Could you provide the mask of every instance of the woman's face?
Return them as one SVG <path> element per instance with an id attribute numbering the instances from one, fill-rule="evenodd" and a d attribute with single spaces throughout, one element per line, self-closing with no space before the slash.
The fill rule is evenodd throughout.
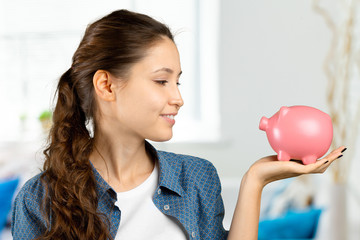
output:
<path id="1" fill-rule="evenodd" d="M 117 124 L 118 129 L 121 130 L 120 134 L 130 134 L 145 139 L 149 139 L 155 141 L 164 141 L 169 140 L 172 136 L 172 128 L 175 123 L 174 116 L 178 114 L 179 108 L 184 104 L 178 88 L 179 78 L 181 74 L 181 69 L 179 55 L 177 48 L 173 42 L 168 38 L 164 38 L 148 50 L 146 57 L 132 67 L 129 76 L 125 82 L 119 81 L 119 85 L 116 89 L 116 99 L 112 107 L 113 115 Z"/>

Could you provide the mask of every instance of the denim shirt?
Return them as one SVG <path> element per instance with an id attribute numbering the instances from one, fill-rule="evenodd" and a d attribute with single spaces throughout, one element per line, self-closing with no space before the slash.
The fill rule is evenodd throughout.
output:
<path id="1" fill-rule="evenodd" d="M 155 150 L 147 141 L 146 148 L 157 159 L 159 166 L 159 184 L 153 196 L 153 201 L 156 207 L 163 213 L 173 217 L 178 220 L 183 229 L 187 234 L 188 239 L 210 239 L 215 240 L 222 239 L 226 239 L 228 232 L 223 228 L 224 208 L 221 193 L 221 187 L 219 178 L 216 169 L 209 161 L 202 159 L 190 156 Z M 41 235 L 47 227 L 46 221 L 42 215 L 40 209 L 41 202 L 45 194 L 45 190 L 40 181 L 41 173 L 27 181 L 16 197 L 12 213 L 12 233 L 14 240 L 21 239 L 33 239 Z M 110 233 L 114 239 L 121 220 L 121 211 L 115 206 L 116 198 L 116 193 L 93 166 L 93 170 L 96 182 L 96 189 L 98 197 L 98 211 L 106 215 L 110 222 Z"/>

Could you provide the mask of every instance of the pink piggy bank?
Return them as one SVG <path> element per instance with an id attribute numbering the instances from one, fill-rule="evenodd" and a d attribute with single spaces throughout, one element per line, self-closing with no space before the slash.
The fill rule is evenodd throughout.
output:
<path id="1" fill-rule="evenodd" d="M 259 128 L 266 132 L 270 144 L 274 151 L 278 153 L 278 160 L 285 161 L 292 159 L 302 160 L 303 164 L 310 164 L 315 162 L 327 152 L 332 142 L 333 132 L 332 122 L 329 115 L 315 108 L 304 106 L 293 106 L 291 107 L 281 107 L 279 111 L 270 118 L 263 117 L 261 118 Z"/>

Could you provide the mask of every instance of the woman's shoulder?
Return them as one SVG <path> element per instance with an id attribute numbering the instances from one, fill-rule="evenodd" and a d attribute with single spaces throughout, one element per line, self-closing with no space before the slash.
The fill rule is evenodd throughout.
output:
<path id="1" fill-rule="evenodd" d="M 179 170 L 185 174 L 190 176 L 192 178 L 200 179 L 212 177 L 217 179 L 218 175 L 217 171 L 213 163 L 208 160 L 203 158 L 190 155 L 176 153 L 163 151 L 157 151 L 160 162 L 165 162 L 168 167 Z"/>
<path id="2" fill-rule="evenodd" d="M 41 208 L 42 204 L 43 197 L 45 196 L 45 189 L 43 184 L 41 180 L 41 173 L 30 179 L 22 186 L 15 199 L 12 211 L 12 232 L 14 239 L 31 239 L 35 238 L 41 234 L 45 228 L 46 222 L 42 214 Z"/>
<path id="3" fill-rule="evenodd" d="M 40 192 L 44 191 L 44 186 L 41 180 L 42 173 L 38 173 L 38 174 L 27 180 L 23 186 L 21 188 L 19 193 L 23 192 L 27 192 L 36 194 Z"/>
<path id="4" fill-rule="evenodd" d="M 158 150 L 158 156 L 162 158 L 168 162 L 170 164 L 175 165 L 179 165 L 195 167 L 199 167 L 214 168 L 214 165 L 208 160 L 203 158 L 185 154 L 182 154 L 164 151 Z"/>
<path id="5" fill-rule="evenodd" d="M 39 205 L 41 201 L 45 195 L 45 189 L 44 185 L 41 180 L 42 173 L 40 173 L 27 180 L 25 183 L 20 189 L 15 199 L 15 202 L 19 204 L 34 205 L 39 202 Z"/>

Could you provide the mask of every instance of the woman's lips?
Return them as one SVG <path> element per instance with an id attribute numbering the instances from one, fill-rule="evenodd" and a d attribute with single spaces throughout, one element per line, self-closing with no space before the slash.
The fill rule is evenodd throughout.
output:
<path id="1" fill-rule="evenodd" d="M 168 122 L 173 125 L 175 124 L 175 118 L 174 120 L 175 115 L 173 114 L 164 114 L 159 116 L 163 117 L 162 118 Z"/>

